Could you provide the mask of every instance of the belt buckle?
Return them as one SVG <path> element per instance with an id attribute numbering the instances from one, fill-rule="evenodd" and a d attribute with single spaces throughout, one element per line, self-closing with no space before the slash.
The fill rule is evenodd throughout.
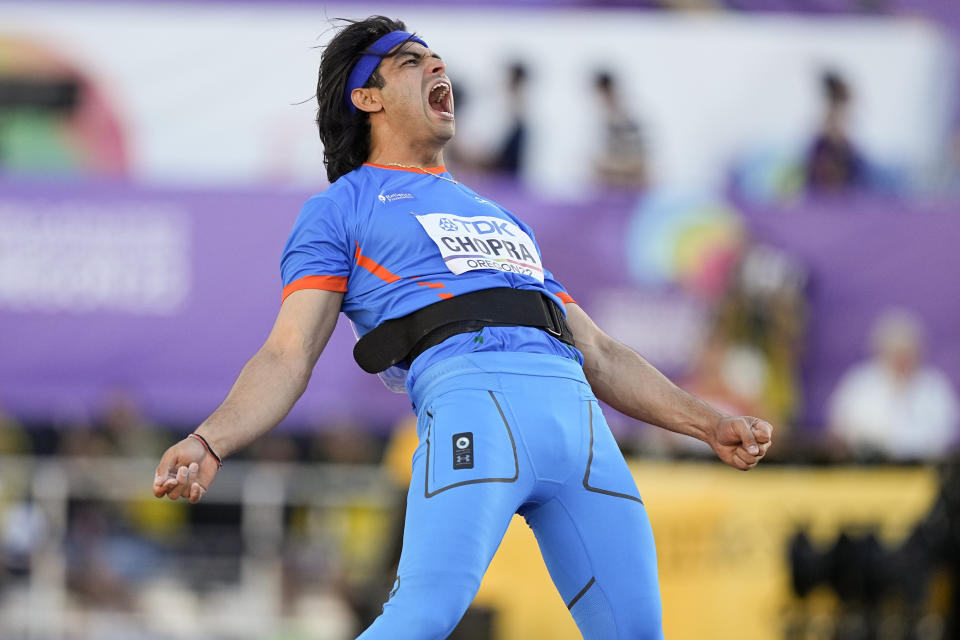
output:
<path id="1" fill-rule="evenodd" d="M 560 311 L 555 303 L 544 295 L 541 295 L 541 300 L 545 306 L 550 323 L 545 329 L 550 335 L 558 339 L 562 337 L 562 325 L 560 317 L 559 318 Z"/>

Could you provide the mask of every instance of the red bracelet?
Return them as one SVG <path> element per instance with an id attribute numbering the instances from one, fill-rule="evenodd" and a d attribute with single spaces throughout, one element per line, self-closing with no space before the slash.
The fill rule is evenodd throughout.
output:
<path id="1" fill-rule="evenodd" d="M 196 433 L 190 433 L 187 437 L 192 437 L 200 441 L 207 451 L 213 456 L 216 461 L 218 465 L 218 469 L 223 467 L 222 460 L 219 455 L 215 452 L 207 441 L 204 437 Z"/>

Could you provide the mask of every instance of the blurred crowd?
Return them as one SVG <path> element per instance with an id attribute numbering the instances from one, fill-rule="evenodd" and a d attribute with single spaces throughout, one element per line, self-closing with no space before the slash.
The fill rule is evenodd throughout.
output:
<path id="1" fill-rule="evenodd" d="M 382 601 L 395 534 L 399 531 L 396 513 L 402 491 L 379 466 L 387 443 L 350 421 L 316 426 L 306 434 L 274 433 L 234 457 L 218 481 L 218 497 L 195 506 L 153 498 L 148 489 L 160 453 L 183 433 L 149 423 L 142 416 L 133 397 L 118 391 L 106 399 L 102 412 L 91 419 L 60 424 L 23 424 L 3 413 L 0 446 L 0 638 L 175 638 L 198 632 L 204 637 L 349 638 L 371 615 L 374 597 Z M 47 619 L 36 619 L 37 597 L 61 611 Z M 175 623 L 168 617 L 171 606 L 179 612 Z"/>
<path id="2" fill-rule="evenodd" d="M 900 198 L 940 196 L 953 197 L 960 192 L 960 121 L 955 140 L 946 142 L 940 168 L 935 169 L 920 192 L 903 168 L 888 165 L 867 155 L 853 134 L 856 90 L 840 70 L 828 66 L 821 69 L 817 84 L 808 89 L 819 96 L 821 113 L 818 123 L 803 146 L 786 151 L 786 157 L 770 161 L 770 165 L 755 166 L 748 150 L 741 158 L 732 158 L 729 168 L 731 196 L 769 202 L 874 194 L 881 197 Z M 627 190 L 640 194 L 659 187 L 649 168 L 656 158 L 645 136 L 642 109 L 629 101 L 623 88 L 624 82 L 642 85 L 644 79 L 635 77 L 619 78 L 612 70 L 599 68 L 594 71 L 591 81 L 593 120 L 597 125 L 589 182 L 598 190 Z M 516 180 L 521 186 L 525 183 L 529 154 L 531 113 L 527 95 L 533 70 L 523 61 L 514 61 L 505 67 L 502 109 L 506 115 L 504 127 L 486 154 L 453 140 L 448 155 L 448 164 L 459 174 L 474 178 L 485 175 Z M 472 98 L 468 86 L 458 85 L 458 109 L 469 114 Z M 463 137 L 472 141 L 468 119 Z M 766 181 L 761 190 L 755 188 L 756 180 Z M 763 173 L 775 173 L 772 179 L 757 177 Z"/>

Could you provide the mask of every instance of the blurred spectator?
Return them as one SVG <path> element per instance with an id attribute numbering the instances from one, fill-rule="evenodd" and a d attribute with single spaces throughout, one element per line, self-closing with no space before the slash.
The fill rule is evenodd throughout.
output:
<path id="1" fill-rule="evenodd" d="M 35 504 L 25 500 L 9 504 L 0 503 L 0 556 L 0 587 L 4 582 L 5 573 L 15 576 L 23 576 L 29 574 L 32 556 L 47 543 L 49 524 L 43 510 Z"/>
<path id="2" fill-rule="evenodd" d="M 893 460 L 939 459 L 955 446 L 960 409 L 955 391 L 946 376 L 939 370 L 923 364 L 923 331 L 920 321 L 913 313 L 900 309 L 886 310 L 877 320 L 870 334 L 871 359 L 852 368 L 842 377 L 829 402 L 829 430 L 856 459 L 869 459 L 877 456 Z"/>
<path id="3" fill-rule="evenodd" d="M 680 383 L 683 388 L 700 397 L 718 409 L 728 414 L 759 415 L 770 415 L 764 401 L 764 394 L 769 378 L 769 368 L 763 354 L 753 346 L 732 340 L 724 331 L 718 328 L 712 334 L 699 354 L 699 359 L 690 375 Z"/>
<path id="4" fill-rule="evenodd" d="M 137 399 L 127 391 L 115 389 L 108 393 L 93 423 L 79 422 L 68 424 L 61 429 L 58 451 L 61 455 L 79 457 L 117 456 L 122 457 L 149 457 L 163 451 L 165 436 L 143 416 Z"/>
<path id="5" fill-rule="evenodd" d="M 473 173 L 491 173 L 519 179 L 522 175 L 526 157 L 529 127 L 527 120 L 527 89 L 529 81 L 529 69 L 522 61 L 515 61 L 506 66 L 505 107 L 505 132 L 497 145 L 486 146 L 476 141 L 471 141 L 469 134 L 457 137 L 445 151 L 445 161 L 458 172 Z M 473 103 L 465 82 L 454 83 L 457 114 L 466 113 L 466 105 Z M 468 130 L 470 120 L 468 116 L 464 121 Z"/>
<path id="6" fill-rule="evenodd" d="M 593 87 L 600 102 L 603 131 L 603 147 L 595 162 L 595 170 L 601 183 L 617 187 L 640 188 L 647 186 L 648 179 L 647 172 L 646 151 L 641 129 L 638 123 L 630 116 L 629 111 L 623 101 L 617 82 L 610 71 L 600 70 L 593 77 Z"/>
<path id="7" fill-rule="evenodd" d="M 283 432 L 275 431 L 254 443 L 246 453 L 253 460 L 264 463 L 293 464 L 300 462 L 301 444 L 291 435 Z"/>
<path id="8" fill-rule="evenodd" d="M 746 242 L 729 266 L 722 264 L 723 274 L 717 274 L 721 298 L 710 303 L 714 318 L 691 358 L 690 366 L 678 380 L 678 385 L 728 414 L 763 415 L 776 425 L 781 443 L 775 456 L 792 456 L 794 443 L 783 447 L 783 441 L 794 437 L 790 430 L 799 414 L 802 391 L 800 374 L 801 352 L 806 331 L 808 269 L 794 257 L 775 247 L 754 242 Z M 636 447 L 643 455 L 712 457 L 713 451 L 704 443 L 659 429 L 645 428 L 638 433 Z"/>
<path id="9" fill-rule="evenodd" d="M 763 405 L 767 413 L 780 427 L 780 434 L 784 436 L 799 414 L 802 394 L 800 376 L 801 354 L 807 326 L 807 286 L 809 279 L 808 268 L 789 253 L 776 247 L 755 243 L 747 248 L 739 265 L 726 310 L 733 334 L 756 348 L 763 354 L 767 367 L 767 383 L 763 392 Z"/>
<path id="10" fill-rule="evenodd" d="M 42 511 L 24 499 L 27 487 L 4 482 L 0 477 L 0 588 L 3 584 L 5 574 L 22 575 L 28 573 L 30 557 L 34 550 L 45 541 L 47 523 Z M 26 429 L 0 405 L 0 456 L 31 456 L 32 443 Z"/>
<path id="11" fill-rule="evenodd" d="M 310 445 L 310 460 L 315 461 L 339 464 L 373 464 L 378 461 L 384 444 L 378 441 L 363 424 L 349 417 L 344 417 L 316 427 L 317 431 Z"/>
<path id="12" fill-rule="evenodd" d="M 5 411 L 2 405 L 0 405 L 0 455 L 30 455 L 32 447 L 29 435 L 22 425 L 12 416 Z"/>
<path id="13" fill-rule="evenodd" d="M 383 452 L 381 467 L 393 485 L 389 499 L 393 503 L 390 519 L 386 525 L 387 533 L 378 565 L 365 583 L 357 585 L 351 594 L 350 602 L 360 622 L 361 629 L 369 625 L 381 612 L 384 593 L 389 593 L 395 582 L 402 546 L 403 527 L 406 514 L 406 495 L 412 475 L 411 460 L 419 444 L 416 417 L 411 415 L 402 419 L 395 425 Z"/>
<path id="14" fill-rule="evenodd" d="M 116 389 L 109 394 L 98 421 L 98 429 L 114 451 L 115 455 L 134 457 L 143 457 L 154 456 L 164 451 L 165 437 L 143 416 L 139 402 L 130 392 Z"/>
<path id="15" fill-rule="evenodd" d="M 71 472 L 71 493 L 68 503 L 68 519 L 65 546 L 67 563 L 65 575 L 70 594 L 87 608 L 133 612 L 136 607 L 136 588 L 154 575 L 163 561 L 163 555 L 156 543 L 180 528 L 186 523 L 187 506 L 153 500 L 148 495 L 138 499 L 115 500 L 110 497 L 124 480 L 122 474 L 105 471 L 101 461 L 118 461 L 155 455 L 162 447 L 163 435 L 143 417 L 137 398 L 125 390 L 115 389 L 107 394 L 93 423 L 78 421 L 62 426 L 58 450 L 62 462 Z"/>
<path id="16" fill-rule="evenodd" d="M 770 375 L 769 366 L 763 353 L 753 345 L 735 338 L 722 321 L 714 326 L 701 348 L 691 369 L 678 381 L 678 386 L 696 395 L 725 414 L 770 415 L 764 398 Z M 621 446 L 632 453 L 649 457 L 690 458 L 710 459 L 714 455 L 712 449 L 704 442 L 662 429 L 646 426 L 637 432 L 634 439 L 621 441 Z"/>
<path id="17" fill-rule="evenodd" d="M 99 608 L 133 610 L 135 602 L 133 585 L 138 581 L 146 578 L 156 571 L 160 559 L 150 544 L 140 537 L 132 534 L 123 527 L 112 503 L 74 499 L 70 501 L 68 528 L 66 543 L 67 569 L 66 579 L 70 592 L 81 600 L 84 605 Z"/>
<path id="18" fill-rule="evenodd" d="M 710 400 L 727 410 L 750 407 L 761 415 L 767 416 L 778 425 L 778 432 L 784 436 L 798 413 L 800 393 L 800 352 L 806 330 L 807 303 L 806 292 L 808 276 L 806 267 L 783 251 L 771 246 L 756 243 L 746 246 L 731 276 L 724 299 L 718 304 L 716 325 L 696 367 L 687 380 L 691 389 L 703 388 L 710 391 Z"/>
<path id="19" fill-rule="evenodd" d="M 499 150 L 491 163 L 491 167 L 493 171 L 514 177 L 519 177 L 522 169 L 527 140 L 526 103 L 526 92 L 528 80 L 528 72 L 526 66 L 520 62 L 514 62 L 507 68 L 507 95 L 510 120 L 509 128 Z"/>
<path id="20" fill-rule="evenodd" d="M 849 106 L 852 98 L 849 84 L 836 72 L 828 69 L 821 77 L 825 113 L 821 128 L 816 135 L 809 149 L 805 164 L 806 184 L 809 193 L 835 193 L 865 185 L 867 178 L 867 168 L 863 158 L 851 142 L 848 130 Z"/>

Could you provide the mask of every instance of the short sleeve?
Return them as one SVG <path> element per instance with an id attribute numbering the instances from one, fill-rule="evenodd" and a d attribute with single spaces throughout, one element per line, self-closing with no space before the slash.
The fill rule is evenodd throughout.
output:
<path id="1" fill-rule="evenodd" d="M 312 198 L 303 206 L 283 251 L 281 262 L 281 272 L 283 287 L 283 299 L 295 291 L 303 289 L 316 289 L 341 292 L 346 292 L 351 267 L 348 228 L 345 212 L 331 198 L 320 195 Z"/>

